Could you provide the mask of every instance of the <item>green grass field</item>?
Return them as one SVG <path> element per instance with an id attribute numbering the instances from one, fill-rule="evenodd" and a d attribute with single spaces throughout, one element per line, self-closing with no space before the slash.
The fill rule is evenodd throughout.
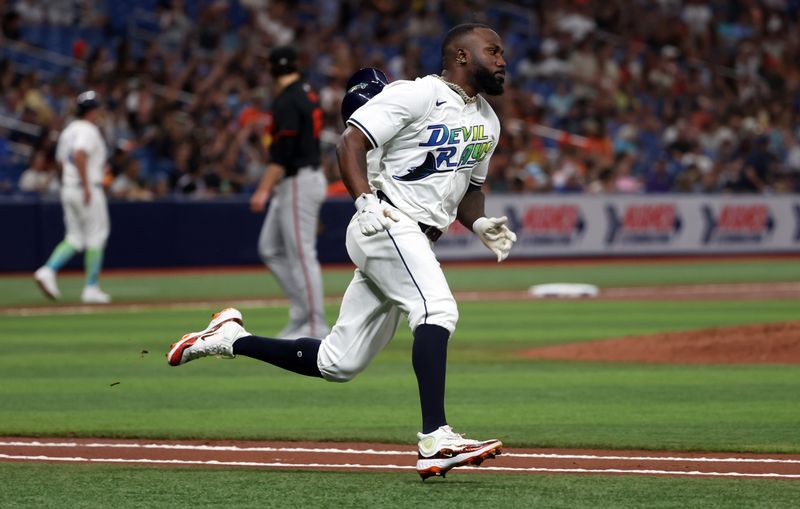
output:
<path id="1" fill-rule="evenodd" d="M 418 398 L 410 358 L 410 333 L 404 328 L 367 371 L 346 385 L 295 376 L 247 358 L 225 361 L 206 359 L 178 368 L 167 367 L 163 353 L 183 333 L 204 327 L 210 314 L 231 300 L 281 295 L 266 271 L 249 272 L 186 274 L 108 274 L 102 282 L 118 303 L 205 299 L 216 304 L 173 309 L 140 307 L 134 311 L 106 309 L 94 314 L 45 314 L 19 317 L 9 311 L 14 307 L 47 305 L 27 275 L 0 276 L 0 346 L 0 435 L 127 437 L 364 440 L 411 444 L 419 424 Z M 658 332 L 799 319 L 800 299 L 717 301 L 568 301 L 460 302 L 461 319 L 449 351 L 447 402 L 449 421 L 472 436 L 497 436 L 509 446 L 615 448 L 800 453 L 800 365 L 648 365 L 525 360 L 517 352 L 535 346 Z M 84 466 L 0 464 L 0 493 L 13 493 L 0 504 L 4 507 L 203 506 L 267 506 L 290 497 L 298 503 L 271 506 L 384 507 L 429 505 L 434 497 L 444 507 L 464 507 L 478 491 L 485 505 L 514 493 L 518 505 L 498 503 L 494 506 L 544 507 L 794 507 L 800 498 L 800 483 L 790 481 L 646 478 L 629 476 L 465 476 L 422 485 L 410 474 L 313 473 Z M 454 290 L 521 289 L 543 282 L 585 282 L 607 287 L 730 282 L 800 281 L 800 262 L 790 259 L 554 265 L 452 266 L 445 269 Z M 283 326 L 286 307 L 242 307 L 248 331 L 267 336 Z M 325 271 L 327 295 L 340 295 L 350 277 L 350 270 L 338 269 Z M 80 274 L 60 278 L 66 303 L 75 303 L 81 284 Z M 206 496 L 176 497 L 188 481 Z M 34 488 L 41 475 L 53 480 L 47 489 Z M 328 319 L 336 317 L 337 305 L 328 306 Z"/>
<path id="2" fill-rule="evenodd" d="M 707 261 L 617 262 L 598 264 L 554 264 L 538 263 L 530 265 L 512 263 L 500 265 L 450 265 L 445 268 L 452 290 L 481 290 L 526 289 L 533 284 L 560 282 L 577 282 L 594 284 L 600 287 L 762 282 L 800 281 L 800 264 L 796 258 L 771 258 L 761 260 L 711 259 Z M 255 268 L 251 271 L 216 274 L 205 271 L 200 273 L 170 272 L 143 272 L 120 276 L 106 275 L 102 282 L 103 287 L 112 294 L 116 302 L 135 301 L 153 301 L 202 298 L 221 302 L 228 298 L 259 298 L 282 295 L 278 285 L 266 271 Z M 31 274 L 15 274 L 0 278 L 0 306 L 32 306 L 49 304 L 31 281 Z M 324 271 L 326 295 L 341 295 L 352 277 L 352 268 L 337 268 Z M 64 303 L 77 303 L 83 281 L 79 274 L 69 274 L 59 278 Z"/>
<path id="3" fill-rule="evenodd" d="M 155 469 L 108 466 L 77 466 L 0 464 L 0 485 L 12 486 L 16 497 L 3 499 L 3 507 L 9 509 L 39 507 L 112 507 L 159 508 L 174 507 L 210 508 L 284 508 L 307 507 L 330 509 L 353 508 L 458 508 L 471 507 L 514 508 L 566 508 L 583 507 L 616 509 L 621 507 L 722 509 L 731 508 L 795 508 L 800 497 L 800 481 L 661 478 L 623 476 L 477 475 L 422 483 L 411 475 L 375 473 L 287 472 L 233 469 Z"/>

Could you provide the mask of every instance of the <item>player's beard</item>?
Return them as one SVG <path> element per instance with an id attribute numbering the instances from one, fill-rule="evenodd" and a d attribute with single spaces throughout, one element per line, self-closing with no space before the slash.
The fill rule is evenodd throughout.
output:
<path id="1" fill-rule="evenodd" d="M 474 76 L 478 89 L 483 91 L 490 96 L 495 96 L 503 94 L 504 90 L 504 81 L 498 81 L 498 76 L 494 74 L 491 70 L 483 66 L 478 66 Z"/>

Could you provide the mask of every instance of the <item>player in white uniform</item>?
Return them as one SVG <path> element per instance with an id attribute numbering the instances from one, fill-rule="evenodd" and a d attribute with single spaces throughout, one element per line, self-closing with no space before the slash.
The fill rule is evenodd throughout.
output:
<path id="1" fill-rule="evenodd" d="M 216 314 L 206 330 L 186 335 L 166 355 L 171 366 L 209 355 L 254 357 L 295 372 L 339 382 L 355 378 L 392 339 L 404 313 L 413 332 L 412 362 L 418 382 L 422 414 L 422 431 L 419 435 L 417 471 L 422 478 L 444 474 L 455 466 L 476 465 L 500 452 L 500 440 L 479 441 L 466 439 L 448 427 L 444 409 L 445 376 L 447 344 L 459 318 L 456 303 L 432 248 L 433 242 L 456 219 L 472 229 L 496 255 L 499 262 L 506 258 L 517 236 L 506 227 L 506 218 L 484 217 L 484 197 L 480 187 L 486 177 L 490 157 L 496 147 L 501 125 L 489 104 L 477 93 L 502 94 L 506 68 L 500 36 L 483 24 L 466 24 L 453 28 L 444 39 L 442 53 L 444 70 L 442 75 L 392 83 L 352 115 L 337 147 L 340 170 L 357 208 L 345 234 L 347 250 L 357 269 L 342 301 L 339 317 L 330 334 L 321 341 L 307 338 L 290 341 L 254 337 L 243 328 L 241 314 L 231 307 Z"/>
<path id="2" fill-rule="evenodd" d="M 106 144 L 97 124 L 102 114 L 102 107 L 95 91 L 86 91 L 78 96 L 76 108 L 77 117 L 60 134 L 56 150 L 56 160 L 61 164 L 62 172 L 61 196 L 66 234 L 64 239 L 56 247 L 44 266 L 40 267 L 34 275 L 35 280 L 46 295 L 54 300 L 60 297 L 55 273 L 78 252 L 85 251 L 84 257 L 86 277 L 81 299 L 84 303 L 107 303 L 111 300 L 109 295 L 101 290 L 98 284 L 106 241 L 110 232 L 109 214 L 102 183 L 107 156 Z"/>

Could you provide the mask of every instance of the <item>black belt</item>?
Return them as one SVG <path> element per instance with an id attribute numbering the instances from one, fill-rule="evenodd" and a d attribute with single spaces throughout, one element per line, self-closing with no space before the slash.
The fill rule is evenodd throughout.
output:
<path id="1" fill-rule="evenodd" d="M 417 222 L 421 230 L 432 242 L 436 242 L 440 238 L 443 233 L 441 230 L 434 226 L 425 224 L 421 222 Z M 376 193 L 379 199 L 386 202 L 390 205 L 394 207 L 394 205 L 382 191 L 378 190 Z"/>

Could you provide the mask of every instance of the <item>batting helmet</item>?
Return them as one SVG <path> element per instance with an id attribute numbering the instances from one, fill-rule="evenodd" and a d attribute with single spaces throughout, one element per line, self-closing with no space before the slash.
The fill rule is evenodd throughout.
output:
<path id="1" fill-rule="evenodd" d="M 348 81 L 346 87 L 346 93 L 342 101 L 341 110 L 342 119 L 345 124 L 353 113 L 381 91 L 388 84 L 388 80 L 386 76 L 381 70 L 374 68 L 362 68 L 352 75 Z"/>

